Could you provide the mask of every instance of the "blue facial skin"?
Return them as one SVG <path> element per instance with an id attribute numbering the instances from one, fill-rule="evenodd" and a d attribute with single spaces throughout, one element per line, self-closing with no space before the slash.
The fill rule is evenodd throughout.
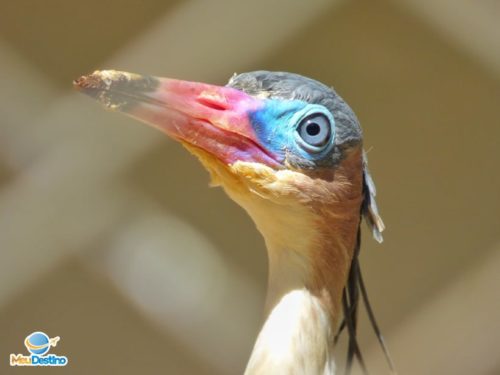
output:
<path id="1" fill-rule="evenodd" d="M 330 111 L 324 106 L 297 100 L 286 100 L 266 99 L 263 107 L 256 111 L 249 113 L 250 122 L 261 144 L 268 150 L 277 156 L 282 163 L 287 162 L 298 167 L 311 167 L 321 163 L 322 161 L 330 156 L 335 142 L 335 121 Z M 331 126 L 329 139 L 325 145 L 320 147 L 312 147 L 304 142 L 304 140 L 299 136 L 298 129 L 301 121 L 315 114 L 320 114 L 326 117 L 329 121 Z"/>

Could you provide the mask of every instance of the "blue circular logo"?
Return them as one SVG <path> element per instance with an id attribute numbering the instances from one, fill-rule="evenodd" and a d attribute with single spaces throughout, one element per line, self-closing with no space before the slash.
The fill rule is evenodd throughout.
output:
<path id="1" fill-rule="evenodd" d="M 34 332 L 25 338 L 25 345 L 28 350 L 31 354 L 42 355 L 46 354 L 49 350 L 51 346 L 49 337 L 45 333 L 41 332 Z"/>

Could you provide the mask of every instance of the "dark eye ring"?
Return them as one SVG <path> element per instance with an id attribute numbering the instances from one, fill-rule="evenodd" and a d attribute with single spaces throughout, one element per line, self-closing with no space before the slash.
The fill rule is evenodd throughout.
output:
<path id="1" fill-rule="evenodd" d="M 297 131 L 300 138 L 308 149 L 312 151 L 319 151 L 330 142 L 332 131 L 332 125 L 329 118 L 325 115 L 321 113 L 316 113 L 302 119 L 298 126 Z"/>

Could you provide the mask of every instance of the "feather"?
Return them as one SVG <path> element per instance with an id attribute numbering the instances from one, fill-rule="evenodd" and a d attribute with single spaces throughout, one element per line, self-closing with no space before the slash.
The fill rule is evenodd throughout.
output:
<path id="1" fill-rule="evenodd" d="M 362 214 L 376 241 L 380 243 L 383 242 L 383 238 L 382 233 L 385 228 L 385 226 L 379 213 L 375 198 L 376 196 L 376 188 L 368 168 L 368 162 L 366 152 L 363 152 L 363 166 L 364 188 L 364 200 L 362 208 Z"/>

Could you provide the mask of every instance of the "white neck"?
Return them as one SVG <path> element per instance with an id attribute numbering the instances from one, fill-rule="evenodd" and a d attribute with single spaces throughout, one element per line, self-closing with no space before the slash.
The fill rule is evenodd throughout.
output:
<path id="1" fill-rule="evenodd" d="M 270 313 L 258 337 L 244 375 L 267 374 L 299 374 L 332 375 L 335 369 L 331 344 L 332 330 L 330 318 L 318 298 L 312 295 L 306 288 L 291 291 L 284 295 Z"/>
<path id="2" fill-rule="evenodd" d="M 318 293 L 318 289 L 312 292 L 308 285 L 313 272 L 310 256 L 305 249 L 309 248 L 317 235 L 313 228 L 304 227 L 304 222 L 307 222 L 308 214 L 300 211 L 295 215 L 274 215 L 263 218 L 256 211 L 252 212 L 258 226 L 266 228 L 263 232 L 268 250 L 269 270 L 268 292 L 266 303 L 266 312 L 267 318 L 258 337 L 244 375 L 294 374 L 333 375 L 335 368 L 333 358 L 333 324 L 331 306 L 326 306 L 330 300 L 325 289 Z M 267 206 L 268 212 L 273 210 Z"/>

